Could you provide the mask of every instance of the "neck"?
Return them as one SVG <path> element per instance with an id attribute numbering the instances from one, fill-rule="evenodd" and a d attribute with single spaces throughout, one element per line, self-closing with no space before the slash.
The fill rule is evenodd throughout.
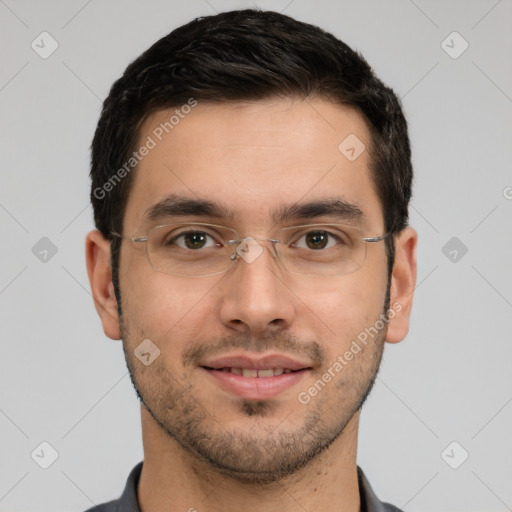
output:
<path id="1" fill-rule="evenodd" d="M 144 454 L 144 462 L 138 488 L 138 500 L 142 512 L 176 511 L 223 512 L 247 511 L 286 512 L 299 509 L 310 510 L 335 510 L 341 512 L 359 512 L 360 506 L 356 460 L 359 412 L 353 416 L 340 436 L 325 450 L 295 474 L 271 483 L 244 483 L 227 475 L 182 447 L 156 423 L 146 408 L 142 405 L 142 423 Z"/>

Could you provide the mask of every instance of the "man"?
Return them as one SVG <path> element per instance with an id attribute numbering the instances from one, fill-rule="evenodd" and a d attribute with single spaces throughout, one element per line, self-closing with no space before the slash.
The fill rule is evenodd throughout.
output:
<path id="1" fill-rule="evenodd" d="M 130 65 L 106 98 L 92 147 L 92 199 L 97 230 L 86 236 L 87 267 L 95 304 L 107 337 L 121 339 L 132 381 L 141 401 L 144 461 L 133 469 L 121 499 L 90 510 L 111 511 L 287 511 L 291 510 L 394 511 L 398 508 L 378 501 L 356 460 L 359 412 L 375 381 L 385 342 L 396 343 L 406 337 L 416 277 L 416 232 L 407 226 L 412 170 L 406 122 L 395 94 L 377 79 L 364 59 L 331 34 L 278 13 L 243 10 L 197 19 L 165 36 Z"/>

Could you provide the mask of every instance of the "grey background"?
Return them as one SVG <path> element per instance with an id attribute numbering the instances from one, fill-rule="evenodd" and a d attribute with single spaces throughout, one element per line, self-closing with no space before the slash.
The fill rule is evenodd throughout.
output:
<path id="1" fill-rule="evenodd" d="M 387 346 L 378 382 L 362 416 L 358 459 L 379 496 L 408 511 L 512 511 L 512 415 L 511 330 L 512 324 L 511 215 L 512 41 L 510 0 L 279 1 L 252 2 L 211 0 L 175 1 L 32 1 L 0 0 L 0 116 L 1 164 L 0 214 L 2 245 L 0 280 L 1 343 L 0 398 L 0 511 L 78 511 L 120 495 L 128 472 L 142 457 L 139 406 L 125 367 L 120 343 L 105 338 L 90 297 L 84 259 L 84 236 L 93 226 L 88 196 L 89 146 L 104 96 L 129 62 L 160 37 L 194 17 L 231 9 L 255 6 L 276 10 L 321 26 L 363 53 L 380 77 L 400 94 L 409 120 L 416 176 L 410 223 L 419 231 L 418 280 L 410 333 L 403 343 Z M 45 471 L 30 456 L 44 440 L 58 452 L 58 459 Z M 30 45 L 46 30 L 60 45 L 48 59 L 41 58 Z M 441 44 L 455 30 L 470 44 L 464 53 L 454 60 Z M 47 241 L 38 242 L 46 236 L 58 250 L 40 262 Z M 462 49 L 462 40 L 450 38 L 446 42 L 453 52 Z M 460 462 L 463 448 L 470 456 L 457 470 L 449 467 Z M 442 459 L 442 451 L 454 440 L 461 445 L 449 448 Z"/>

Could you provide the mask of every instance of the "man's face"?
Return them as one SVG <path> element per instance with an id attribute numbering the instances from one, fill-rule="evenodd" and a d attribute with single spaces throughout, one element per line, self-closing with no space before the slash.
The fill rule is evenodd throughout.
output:
<path id="1" fill-rule="evenodd" d="M 338 276 L 317 276 L 289 273 L 280 266 L 269 243 L 261 243 L 263 251 L 252 263 L 240 258 L 227 272 L 207 277 L 179 277 L 155 271 L 147 258 L 145 245 L 123 241 L 120 262 L 120 287 L 123 309 L 123 344 L 136 390 L 158 425 L 190 453 L 239 479 L 266 481 L 297 471 L 336 439 L 351 419 L 357 420 L 357 411 L 378 371 L 386 330 L 382 328 L 359 352 L 306 403 L 298 396 L 316 383 L 367 327 L 373 326 L 386 307 L 387 265 L 384 242 L 368 244 L 365 262 L 358 271 Z M 337 148 L 346 137 L 353 133 L 369 148 L 370 135 L 361 115 L 350 109 L 321 100 L 273 100 L 250 103 L 199 104 L 158 142 L 153 130 L 169 119 L 175 109 L 159 112 L 146 120 L 140 131 L 140 145 L 150 136 L 158 143 L 138 165 L 127 205 L 123 229 L 124 236 L 144 236 L 151 227 L 173 221 L 203 222 L 234 228 L 241 237 L 279 238 L 278 229 L 292 225 L 348 222 L 360 227 L 367 238 L 384 234 L 383 212 L 370 176 L 368 151 L 352 161 Z M 246 362 L 234 363 L 251 369 L 253 362 L 272 355 L 287 356 L 306 369 L 287 377 L 291 382 L 279 390 L 258 389 L 254 378 L 230 374 L 227 385 L 224 372 L 203 367 L 225 356 L 246 356 Z M 150 208 L 170 195 L 215 203 L 235 213 L 232 218 L 193 215 L 144 219 Z M 329 214 L 285 220 L 277 224 L 272 214 L 295 203 L 339 200 L 357 206 L 365 216 L 346 220 Z M 161 354 L 146 367 L 133 353 L 146 338 L 159 348 Z M 253 379 L 246 388 L 241 379 Z M 277 383 L 284 375 L 270 378 Z"/>

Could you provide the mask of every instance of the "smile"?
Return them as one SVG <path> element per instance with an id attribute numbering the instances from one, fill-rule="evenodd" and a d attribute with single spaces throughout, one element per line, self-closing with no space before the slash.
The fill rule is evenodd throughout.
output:
<path id="1" fill-rule="evenodd" d="M 301 371 L 299 370 L 293 370 L 286 368 L 273 368 L 263 369 L 243 368 L 229 367 L 219 368 L 215 369 L 215 368 L 204 367 L 205 369 L 225 372 L 248 378 L 266 378 L 278 376 L 284 373 L 285 374 L 291 373 L 295 371 Z"/>
<path id="2" fill-rule="evenodd" d="M 283 368 L 273 368 L 261 369 L 234 367 L 224 367 L 216 369 L 209 367 L 201 366 L 201 370 L 205 372 L 213 384 L 224 391 L 239 398 L 253 400 L 262 400 L 275 398 L 289 389 L 298 385 L 301 380 L 311 371 L 311 368 L 305 368 L 294 370 Z"/>

